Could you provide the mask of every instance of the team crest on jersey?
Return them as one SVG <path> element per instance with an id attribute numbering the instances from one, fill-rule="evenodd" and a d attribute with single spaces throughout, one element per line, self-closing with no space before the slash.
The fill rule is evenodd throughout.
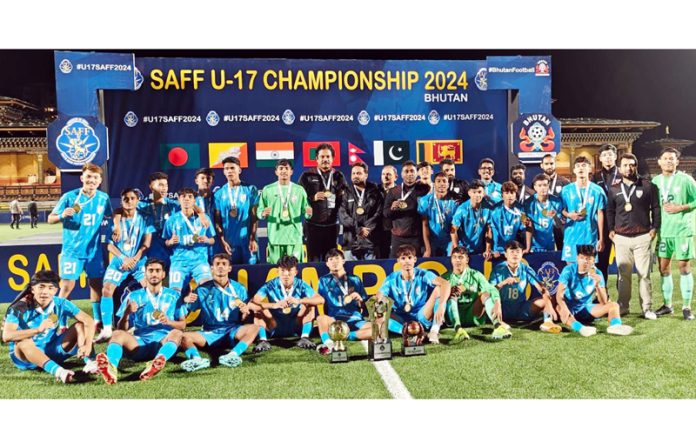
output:
<path id="1" fill-rule="evenodd" d="M 640 190 L 636 190 L 636 196 L 637 198 L 641 198 L 643 195 L 643 191 L 642 189 Z"/>
<path id="2" fill-rule="evenodd" d="M 558 286 L 558 281 L 560 277 L 560 273 L 558 269 L 553 262 L 547 261 L 542 264 L 538 270 L 537 274 L 543 285 L 548 289 L 551 294 L 555 294 Z"/>
<path id="3" fill-rule="evenodd" d="M 104 207 L 103 205 L 99 205 L 98 207 L 97 205 L 97 214 L 100 214 L 104 212 Z"/>
<path id="4" fill-rule="evenodd" d="M 81 165 L 92 161 L 99 150 L 101 143 L 94 130 L 84 118 L 73 118 L 68 121 L 61 131 L 56 141 L 56 146 L 62 158 L 73 165 Z"/>

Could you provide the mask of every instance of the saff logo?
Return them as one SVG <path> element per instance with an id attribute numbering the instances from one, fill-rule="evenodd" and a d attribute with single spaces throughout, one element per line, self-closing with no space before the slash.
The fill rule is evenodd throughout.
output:
<path id="1" fill-rule="evenodd" d="M 551 294 L 555 294 L 558 286 L 558 281 L 560 277 L 560 273 L 558 269 L 553 262 L 547 261 L 542 264 L 538 270 L 537 274 L 543 285 L 548 289 Z"/>
<path id="2" fill-rule="evenodd" d="M 137 67 L 135 67 L 134 82 L 135 90 L 139 90 L 141 87 L 144 81 L 144 77 L 143 77 L 141 72 L 139 71 Z"/>
<path id="3" fill-rule="evenodd" d="M 359 114 L 358 117 L 358 121 L 362 126 L 367 125 L 370 121 L 371 118 L 369 114 L 366 110 L 362 110 Z"/>
<path id="4" fill-rule="evenodd" d="M 129 111 L 124 117 L 124 122 L 126 126 L 131 127 L 131 128 L 136 126 L 139 120 L 137 116 L 133 111 Z"/>
<path id="5" fill-rule="evenodd" d="M 475 83 L 478 89 L 482 91 L 487 91 L 487 68 L 483 68 L 479 69 L 476 75 L 475 79 Z"/>
<path id="6" fill-rule="evenodd" d="M 100 147 L 100 140 L 96 135 L 94 130 L 85 119 L 79 118 L 73 118 L 63 127 L 60 134 L 56 140 L 56 145 L 62 158 L 73 165 L 81 165 L 92 161 L 95 157 Z"/>
<path id="7" fill-rule="evenodd" d="M 440 117 L 439 113 L 435 110 L 431 110 L 428 116 L 428 120 L 431 125 L 436 125 L 440 122 Z"/>
<path id="8" fill-rule="evenodd" d="M 71 62 L 67 59 L 63 59 L 59 64 L 59 68 L 62 73 L 67 74 L 71 73 L 73 69 L 73 66 Z"/>
<path id="9" fill-rule="evenodd" d="M 220 121 L 220 118 L 216 111 L 212 110 L 207 114 L 206 118 L 206 122 L 207 122 L 209 126 L 213 127 L 218 125 Z"/>
<path id="10" fill-rule="evenodd" d="M 288 109 L 286 110 L 285 110 L 282 116 L 282 120 L 284 124 L 288 125 L 292 125 L 293 124 L 295 120 L 295 116 L 292 110 Z"/>

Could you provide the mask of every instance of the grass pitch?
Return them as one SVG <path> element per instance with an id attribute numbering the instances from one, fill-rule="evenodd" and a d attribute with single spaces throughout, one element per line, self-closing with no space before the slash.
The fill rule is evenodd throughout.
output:
<path id="1" fill-rule="evenodd" d="M 448 345 L 454 331 L 443 329 L 440 346 L 427 345 L 427 356 L 407 358 L 397 356 L 390 362 L 414 398 L 466 399 L 519 398 L 696 398 L 696 390 L 692 383 L 696 353 L 696 321 L 687 322 L 682 319 L 678 274 L 675 268 L 675 315 L 648 322 L 638 316 L 637 283 L 634 278 L 632 314 L 623 320 L 636 329 L 628 338 L 606 335 L 606 319 L 597 322 L 599 334 L 588 339 L 565 331 L 559 335 L 543 334 L 536 329 L 514 328 L 511 340 L 491 342 L 487 337 L 491 327 L 470 330 L 471 340 L 458 345 Z M 120 367 L 119 384 L 107 387 L 99 377 L 84 377 L 81 383 L 62 385 L 43 372 L 21 372 L 9 360 L 7 344 L 0 346 L 0 398 L 242 398 L 284 399 L 289 398 L 349 398 L 364 399 L 391 398 L 389 393 L 359 342 L 348 343 L 351 362 L 344 364 L 332 365 L 316 352 L 278 346 L 293 347 L 294 339 L 276 342 L 272 351 L 258 355 L 244 354 L 242 367 L 231 369 L 213 364 L 214 368 L 187 374 L 178 365 L 184 358 L 182 353 L 177 354 L 161 373 L 148 382 L 139 382 L 138 375 L 146 365 L 124 359 Z M 658 272 L 653 274 L 654 310 L 662 304 Z M 615 276 L 609 276 L 609 295 L 616 298 Z M 88 301 L 79 301 L 79 306 L 91 313 Z M 73 361 L 67 367 L 81 368 L 81 363 Z M 105 351 L 105 344 L 99 344 L 96 351 Z M 8 304 L 2 304 L 0 310 L 3 316 Z M 400 348 L 400 341 L 394 341 L 395 351 Z"/>

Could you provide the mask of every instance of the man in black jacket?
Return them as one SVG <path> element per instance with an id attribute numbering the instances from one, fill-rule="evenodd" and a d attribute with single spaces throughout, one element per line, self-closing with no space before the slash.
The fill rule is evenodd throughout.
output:
<path id="1" fill-rule="evenodd" d="M 339 212 L 339 221 L 343 226 L 343 244 L 345 260 L 372 260 L 376 258 L 376 251 L 378 239 L 377 227 L 381 225 L 383 199 L 377 185 L 367 181 L 368 173 L 368 168 L 366 164 L 359 162 L 352 165 L 351 176 L 352 185 L 345 191 Z"/>
<path id="2" fill-rule="evenodd" d="M 459 205 L 469 198 L 467 194 L 468 185 L 465 180 L 456 179 L 456 170 L 454 161 L 451 159 L 444 159 L 440 161 L 440 171 L 445 173 L 449 180 L 449 185 L 446 199 L 454 199 Z"/>
<path id="3" fill-rule="evenodd" d="M 541 168 L 546 175 L 549 176 L 549 194 L 560 198 L 560 194 L 563 187 L 569 184 L 570 180 L 560 175 L 556 171 L 556 154 L 547 154 L 542 157 Z M 554 223 L 553 230 L 555 243 L 558 250 L 561 250 L 563 246 L 564 220 L 561 214 L 557 214 L 554 218 Z"/>
<path id="4" fill-rule="evenodd" d="M 312 208 L 312 214 L 310 220 L 306 224 L 305 232 L 307 247 L 308 262 L 322 262 L 329 249 L 337 247 L 338 229 L 337 218 L 343 195 L 347 187 L 346 181 L 342 173 L 332 168 L 335 152 L 331 144 L 323 143 L 317 147 L 316 156 L 318 168 L 305 171 L 301 176 L 298 183 L 305 189 L 310 204 Z"/>
<path id="5" fill-rule="evenodd" d="M 609 195 L 609 189 L 613 186 L 621 184 L 622 177 L 616 164 L 617 156 L 617 148 L 611 144 L 603 144 L 599 149 L 599 156 L 602 167 L 600 171 L 594 174 L 591 180 L 603 188 L 605 194 Z M 604 249 L 598 253 L 598 261 L 597 266 L 607 280 L 608 276 L 608 268 L 611 249 L 611 244 L 605 244 Z M 608 221 L 605 217 L 603 229 L 599 229 L 602 234 L 603 240 L 608 243 L 608 234 L 609 232 Z"/>
<path id="6" fill-rule="evenodd" d="M 384 259 L 389 257 L 391 249 L 391 231 L 392 225 L 391 220 L 380 213 L 380 224 L 377 237 L 378 242 L 377 253 L 377 258 Z M 383 203 L 388 192 L 392 189 L 396 187 L 396 181 L 398 178 L 398 173 L 395 167 L 391 165 L 387 165 L 382 168 L 381 175 L 381 185 L 378 187 L 382 198 L 382 203 Z"/>

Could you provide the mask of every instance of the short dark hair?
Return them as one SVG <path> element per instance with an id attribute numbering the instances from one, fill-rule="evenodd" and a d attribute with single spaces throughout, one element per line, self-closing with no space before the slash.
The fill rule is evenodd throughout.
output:
<path id="1" fill-rule="evenodd" d="M 230 256 L 226 253 L 222 252 L 221 253 L 217 253 L 213 256 L 212 260 L 213 262 L 217 259 L 222 259 L 227 260 L 229 264 L 232 264 L 232 260 Z"/>
<path id="2" fill-rule="evenodd" d="M 316 156 L 318 156 L 319 152 L 323 150 L 329 150 L 333 158 L 335 155 L 335 151 L 333 147 L 330 143 L 322 143 L 317 146 L 316 151 Z"/>
<path id="3" fill-rule="evenodd" d="M 507 181 L 502 184 L 502 189 L 500 190 L 504 193 L 510 193 L 508 192 L 516 193 L 519 191 L 518 187 L 514 182 L 510 181 Z"/>
<path id="4" fill-rule="evenodd" d="M 549 182 L 550 180 L 549 176 L 544 173 L 539 173 L 541 174 L 537 174 L 533 179 L 532 185 L 535 185 L 536 183 L 541 181 L 545 181 Z"/>
<path id="5" fill-rule="evenodd" d="M 619 158 L 619 165 L 620 165 L 622 160 L 625 159 L 629 159 L 635 162 L 637 166 L 638 162 L 638 160 L 636 156 L 634 154 L 630 153 L 623 153 Z"/>
<path id="6" fill-rule="evenodd" d="M 541 159 L 542 161 L 547 158 L 553 158 L 555 161 L 556 157 L 556 154 L 554 153 L 546 153 Z"/>
<path id="7" fill-rule="evenodd" d="M 283 255 L 278 262 L 278 268 L 280 269 L 284 269 L 289 270 L 293 268 L 296 268 L 298 264 L 299 263 L 297 258 L 291 255 Z"/>
<path id="8" fill-rule="evenodd" d="M 101 167 L 95 164 L 89 162 L 82 166 L 81 172 L 84 173 L 85 171 L 89 171 L 102 175 L 103 171 Z"/>
<path id="9" fill-rule="evenodd" d="M 505 247 L 505 251 L 510 250 L 512 250 L 523 249 L 523 248 L 520 242 L 516 240 L 513 240 L 506 243 Z"/>
<path id="10" fill-rule="evenodd" d="M 480 160 L 478 167 L 480 169 L 483 164 L 486 163 L 492 164 L 494 169 L 495 167 L 495 162 L 490 158 L 484 158 Z"/>
<path id="11" fill-rule="evenodd" d="M 276 168 L 277 168 L 281 166 L 287 166 L 291 168 L 292 170 L 293 166 L 290 160 L 286 159 L 280 159 L 276 162 L 275 167 Z"/>
<path id="12" fill-rule="evenodd" d="M 325 257 L 326 261 L 327 261 L 331 258 L 339 256 L 344 259 L 345 259 L 344 252 L 336 248 L 331 248 L 327 253 Z"/>
<path id="13" fill-rule="evenodd" d="M 237 157 L 231 156 L 227 156 L 229 157 L 225 157 L 222 161 L 222 164 L 223 166 L 228 163 L 236 164 L 237 165 L 241 167 L 241 165 L 240 161 Z"/>
<path id="14" fill-rule="evenodd" d="M 422 161 L 417 164 L 417 169 L 418 169 L 426 167 L 430 167 L 431 165 L 430 163 L 426 161 Z"/>
<path id="15" fill-rule="evenodd" d="M 151 183 L 154 181 L 162 179 L 167 180 L 168 180 L 168 176 L 166 173 L 162 172 L 155 172 L 149 175 L 149 183 Z"/>
<path id="16" fill-rule="evenodd" d="M 456 163 L 450 158 L 444 158 L 446 159 L 442 159 L 439 163 L 440 167 L 442 167 L 445 165 L 453 165 Z"/>
<path id="17" fill-rule="evenodd" d="M 166 271 L 166 266 L 164 261 L 157 258 L 148 258 L 145 264 L 145 269 L 146 269 L 151 265 L 155 264 L 159 264 L 164 271 Z"/>
<path id="18" fill-rule="evenodd" d="M 352 164 L 351 169 L 355 167 L 359 167 L 363 169 L 366 173 L 369 172 L 368 167 L 368 165 L 363 162 L 356 162 Z"/>
<path id="19" fill-rule="evenodd" d="M 396 258 L 406 255 L 406 256 L 410 255 L 417 256 L 417 252 L 415 247 L 413 245 L 409 244 L 404 244 L 400 246 L 399 247 L 396 252 Z"/>
<path id="20" fill-rule="evenodd" d="M 525 165 L 521 164 L 515 164 L 511 166 L 509 172 L 510 170 L 510 175 L 511 175 L 513 171 L 521 169 L 522 170 L 526 173 L 526 169 Z"/>
<path id="21" fill-rule="evenodd" d="M 473 179 L 470 183 L 469 181 L 468 188 L 466 189 L 470 190 L 474 189 L 483 188 L 485 189 L 485 185 L 483 183 L 480 179 Z"/>
<path id="22" fill-rule="evenodd" d="M 207 167 L 203 167 L 205 168 L 199 168 L 195 173 L 194 179 L 198 177 L 198 175 L 202 174 L 206 176 L 214 177 L 214 172 L 211 168 Z"/>
<path id="23" fill-rule="evenodd" d="M 469 256 L 469 254 L 467 250 L 464 246 L 458 246 L 454 248 L 453 248 L 451 252 L 451 255 L 458 254 Z"/>
<path id="24" fill-rule="evenodd" d="M 597 252 L 595 246 L 591 244 L 585 244 L 583 245 L 578 245 L 576 246 L 577 254 L 592 257 L 596 256 Z"/>
<path id="25" fill-rule="evenodd" d="M 59 287 L 60 278 L 59 274 L 54 271 L 50 270 L 39 270 L 31 277 L 30 284 L 32 286 L 42 283 L 49 283 Z"/>
<path id="26" fill-rule="evenodd" d="M 416 163 L 412 160 L 406 160 L 402 165 L 402 169 L 407 166 L 413 166 L 414 168 L 418 168 L 417 167 Z"/>
<path id="27" fill-rule="evenodd" d="M 121 191 L 120 196 L 122 198 L 126 196 L 127 194 L 132 192 L 133 193 L 137 196 L 135 197 L 139 197 L 139 195 L 135 188 L 129 187 L 130 188 L 126 188 Z"/>
<path id="28" fill-rule="evenodd" d="M 195 199 L 196 195 L 196 192 L 191 188 L 186 187 L 180 189 L 177 194 L 180 197 L 184 195 L 189 194 L 193 196 Z"/>
<path id="29" fill-rule="evenodd" d="M 582 163 L 589 164 L 591 167 L 592 163 L 589 158 L 588 158 L 585 156 L 579 156 L 577 157 L 576 157 L 573 164 L 574 166 Z"/>
<path id="30" fill-rule="evenodd" d="M 616 155 L 618 152 L 616 147 L 612 144 L 604 144 L 599 147 L 598 152 L 601 155 L 602 152 L 609 151 L 613 152 Z"/>
<path id="31" fill-rule="evenodd" d="M 446 173 L 442 172 L 435 173 L 434 180 L 440 178 L 444 178 L 448 180 L 449 183 L 449 178 Z"/>
<path id="32" fill-rule="evenodd" d="M 679 159 L 681 155 L 681 153 L 677 148 L 671 147 L 666 147 L 664 148 L 663 148 L 660 154 L 660 157 L 666 153 L 671 153 L 675 154 L 676 158 Z"/>

